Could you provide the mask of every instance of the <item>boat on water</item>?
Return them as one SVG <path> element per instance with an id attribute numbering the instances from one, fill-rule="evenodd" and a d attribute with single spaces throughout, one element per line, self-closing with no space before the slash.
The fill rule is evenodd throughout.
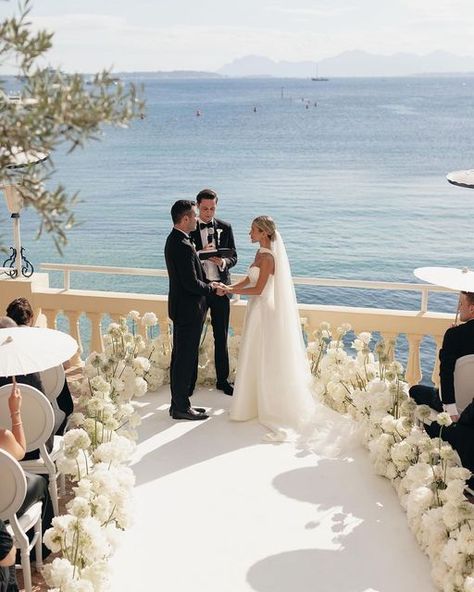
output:
<path id="1" fill-rule="evenodd" d="M 315 76 L 310 79 L 313 81 L 319 82 L 328 81 L 329 79 L 325 77 L 319 76 L 319 68 L 316 64 L 316 69 Z"/>

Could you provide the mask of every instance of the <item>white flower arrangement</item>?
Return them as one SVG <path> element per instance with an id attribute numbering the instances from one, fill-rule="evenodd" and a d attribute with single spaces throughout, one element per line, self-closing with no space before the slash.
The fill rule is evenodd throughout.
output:
<path id="1" fill-rule="evenodd" d="M 440 438 L 431 439 L 418 423 L 434 417 L 431 409 L 418 406 L 409 398 L 402 365 L 394 359 L 394 344 L 380 342 L 371 349 L 372 337 L 368 332 L 358 333 L 352 343 L 353 357 L 344 348 L 344 338 L 351 327 L 345 323 L 332 332 L 329 323 L 322 323 L 306 347 L 314 380 L 314 393 L 328 406 L 360 422 L 371 460 L 377 473 L 390 479 L 407 514 L 408 523 L 423 550 L 431 559 L 433 580 L 441 590 L 449 592 L 474 592 L 474 506 L 467 502 L 463 492 L 471 473 L 462 467 L 456 452 Z M 45 579 L 53 592 L 104 592 L 108 589 L 107 562 L 116 547 L 120 532 L 131 524 L 130 499 L 134 481 L 133 473 L 126 465 L 134 450 L 135 427 L 141 422 L 134 410 L 133 399 L 168 382 L 171 356 L 171 336 L 161 334 L 152 339 L 152 328 L 159 322 L 153 312 L 141 316 L 133 310 L 128 317 L 132 327 L 129 332 L 126 318 L 111 324 L 104 338 L 104 353 L 91 353 L 86 361 L 83 378 L 76 386 L 80 405 L 69 421 L 73 427 L 65 436 L 59 466 L 75 482 L 74 497 L 67 505 L 68 515 L 53 518 L 53 527 L 44 534 L 45 544 L 62 555 L 44 568 Z M 199 351 L 198 383 L 205 385 L 215 381 L 213 336 L 209 320 L 204 325 Z M 228 339 L 231 378 L 236 370 L 240 338 L 234 335 Z M 434 414 L 442 430 L 450 424 L 449 414 Z M 146 339 L 137 333 L 140 321 L 146 332 Z"/>
<path id="2" fill-rule="evenodd" d="M 429 421 L 434 415 L 442 430 L 452 422 L 447 413 L 436 414 L 429 408 L 419 407 L 409 398 L 407 385 L 403 379 L 403 368 L 393 357 L 394 344 L 377 343 L 373 353 L 370 349 L 371 335 L 365 332 L 357 335 L 352 345 L 356 353 L 355 358 L 348 355 L 344 349 L 343 338 L 348 329 L 337 328 L 333 337 L 329 324 L 323 323 L 314 334 L 314 341 L 308 344 L 308 353 L 315 382 L 315 392 L 328 406 L 357 420 L 363 427 L 365 442 L 376 472 L 391 480 L 407 514 L 408 523 L 423 550 L 431 559 L 433 580 L 443 592 L 461 592 L 474 591 L 474 507 L 465 497 L 466 480 L 470 478 L 471 472 L 461 466 L 457 453 L 440 437 L 432 440 L 418 424 L 420 420 Z"/>
<path id="3" fill-rule="evenodd" d="M 144 377 L 150 368 L 150 361 L 143 354 L 147 346 L 142 337 L 128 330 L 126 319 L 121 319 L 119 323 L 111 323 L 104 338 L 105 351 L 99 354 L 94 352 L 87 358 L 82 379 L 74 385 L 79 396 L 76 411 L 70 418 L 71 429 L 65 433 L 57 465 L 76 484 L 73 488 L 74 496 L 66 507 L 68 514 L 53 519 L 51 528 L 44 533 L 44 542 L 53 551 L 62 555 L 44 568 L 44 577 L 53 592 L 105 592 L 108 588 L 107 562 L 117 546 L 118 533 L 131 524 L 130 504 L 135 477 L 127 465 L 134 451 L 136 434 L 133 429 L 141 422 L 132 402 L 133 398 L 142 395 L 147 391 L 148 385 Z M 140 319 L 137 312 L 130 316 L 134 324 Z"/>

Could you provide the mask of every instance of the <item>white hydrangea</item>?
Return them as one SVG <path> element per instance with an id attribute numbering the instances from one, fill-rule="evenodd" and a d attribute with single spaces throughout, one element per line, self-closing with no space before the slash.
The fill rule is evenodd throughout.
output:
<path id="1" fill-rule="evenodd" d="M 90 516 L 91 512 L 90 503 L 89 499 L 84 497 L 78 496 L 77 495 L 65 506 L 70 514 L 78 518 L 84 518 Z"/>
<path id="2" fill-rule="evenodd" d="M 66 558 L 55 558 L 50 564 L 46 564 L 43 569 L 43 576 L 47 584 L 62 590 L 68 583 L 72 581 L 75 569 L 74 565 Z"/>
<path id="3" fill-rule="evenodd" d="M 151 327 L 157 324 L 158 323 L 158 319 L 155 313 L 151 312 L 146 312 L 143 316 L 141 320 L 142 325 L 146 327 Z"/>

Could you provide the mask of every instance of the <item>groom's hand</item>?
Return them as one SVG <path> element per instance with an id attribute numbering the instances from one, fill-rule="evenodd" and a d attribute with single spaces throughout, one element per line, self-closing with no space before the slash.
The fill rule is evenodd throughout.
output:
<path id="1" fill-rule="evenodd" d="M 210 283 L 211 287 L 215 290 L 217 295 L 220 296 L 224 296 L 227 292 L 227 287 L 223 284 L 220 282 L 215 281 Z"/>

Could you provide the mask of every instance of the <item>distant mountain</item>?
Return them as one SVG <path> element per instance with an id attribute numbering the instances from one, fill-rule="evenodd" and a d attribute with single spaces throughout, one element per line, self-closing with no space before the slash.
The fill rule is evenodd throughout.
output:
<path id="1" fill-rule="evenodd" d="M 214 72 L 183 70 L 177 70 L 173 71 L 155 71 L 121 72 L 114 73 L 114 76 L 126 79 L 127 78 L 165 79 L 188 79 L 211 78 L 222 78 L 221 74 Z"/>
<path id="2" fill-rule="evenodd" d="M 474 57 L 468 56 L 459 56 L 440 50 L 421 56 L 408 53 L 398 53 L 388 56 L 377 55 L 357 50 L 344 52 L 334 57 L 324 59 L 318 62 L 305 61 L 301 62 L 275 61 L 267 57 L 251 55 L 236 59 L 218 70 L 219 74 L 234 77 L 261 76 L 307 78 L 315 76 L 334 77 L 373 77 L 421 75 L 454 73 L 467 74 L 474 72 Z"/>

